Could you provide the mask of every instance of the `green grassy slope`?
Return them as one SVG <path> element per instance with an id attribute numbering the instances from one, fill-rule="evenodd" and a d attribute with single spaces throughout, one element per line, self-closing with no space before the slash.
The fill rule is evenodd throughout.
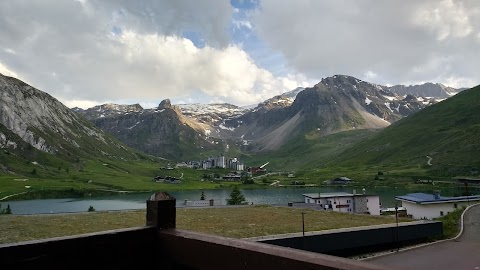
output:
<path id="1" fill-rule="evenodd" d="M 349 166 L 368 164 L 399 166 L 407 165 L 425 168 L 434 171 L 440 171 L 448 175 L 464 174 L 480 170 L 480 110 L 480 86 L 464 91 L 455 96 L 424 109 L 391 125 L 370 138 L 355 145 L 331 160 L 331 164 L 337 164 Z M 431 157 L 431 165 L 428 165 L 428 157 Z"/>
<path id="2" fill-rule="evenodd" d="M 373 130 L 354 130 L 352 131 L 346 131 L 324 136 L 315 131 L 313 131 L 305 135 L 298 136 L 288 142 L 278 150 L 274 151 L 247 154 L 243 153 L 240 157 L 252 166 L 259 166 L 269 161 L 268 169 L 273 170 L 302 170 L 314 168 L 323 167 L 327 164 L 330 159 L 336 156 L 349 147 L 356 143 L 366 139 L 379 131 Z"/>

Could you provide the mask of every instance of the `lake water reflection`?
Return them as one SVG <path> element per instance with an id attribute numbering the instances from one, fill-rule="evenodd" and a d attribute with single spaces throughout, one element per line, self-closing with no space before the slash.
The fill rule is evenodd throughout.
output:
<path id="1" fill-rule="evenodd" d="M 25 200 L 27 201 L 1 201 L 2 207 L 6 207 L 8 203 L 12 210 L 13 214 L 30 214 L 53 213 L 80 212 L 85 212 L 92 205 L 97 211 L 112 210 L 121 210 L 142 209 L 146 209 L 146 202 L 154 192 L 150 193 L 140 193 L 106 196 L 91 198 L 59 199 Z M 261 204 L 282 204 L 286 205 L 290 202 L 299 202 L 304 200 L 302 194 L 306 193 L 344 192 L 351 192 L 354 190 L 350 187 L 310 187 L 308 188 L 280 188 L 258 189 L 246 189 L 242 191 L 247 201 L 256 205 Z M 414 190 L 409 190 L 401 188 L 365 188 L 365 193 L 379 195 L 383 207 L 393 207 L 396 201 L 394 199 L 395 196 L 415 192 L 432 192 L 431 186 L 424 189 Z M 185 200 L 199 200 L 201 195 L 202 190 L 185 190 L 181 191 L 169 191 L 168 193 L 175 197 L 178 206 L 184 205 Z M 215 205 L 225 205 L 231 191 L 230 189 L 216 189 L 214 190 L 204 190 L 205 195 L 207 200 L 214 199 Z M 461 187 L 448 190 L 441 190 L 441 194 L 447 196 L 452 196 L 462 192 Z M 362 188 L 356 188 L 356 193 L 363 193 Z"/>

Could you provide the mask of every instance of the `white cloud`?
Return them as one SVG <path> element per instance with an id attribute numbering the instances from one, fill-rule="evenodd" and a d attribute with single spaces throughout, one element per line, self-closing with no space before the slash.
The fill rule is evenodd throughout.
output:
<path id="1" fill-rule="evenodd" d="M 243 27 L 247 28 L 251 30 L 252 28 L 252 26 L 250 22 L 249 21 L 241 20 L 233 20 L 232 22 L 234 26 L 238 29 L 242 28 Z"/>
<path id="2" fill-rule="evenodd" d="M 457 38 L 462 38 L 467 36 L 473 31 L 473 27 L 471 24 L 468 12 L 461 1 L 444 0 L 439 2 L 432 2 L 426 3 L 418 8 L 415 13 L 414 22 L 415 23 L 433 32 L 439 41 L 444 40 L 450 37 Z"/>
<path id="3" fill-rule="evenodd" d="M 281 53 L 294 68 L 310 77 L 323 77 L 338 74 L 352 75 L 366 80 L 373 77 L 366 71 L 374 71 L 377 75 L 375 83 L 397 84 L 409 81 L 432 81 L 445 83 L 451 78 L 466 78 L 465 82 L 480 83 L 477 70 L 480 54 L 478 48 L 478 37 L 475 33 L 480 32 L 480 14 L 478 1 L 470 0 L 448 0 L 364 1 L 329 1 L 297 0 L 294 5 L 290 1 L 280 0 L 263 0 L 250 21 L 260 38 L 276 51 Z"/>
<path id="4" fill-rule="evenodd" d="M 0 53 L 0 61 L 5 60 L 14 71 L 21 71 L 32 85 L 50 94 L 69 106 L 85 107 L 105 102 L 130 101 L 146 104 L 157 104 L 164 98 L 181 100 L 193 96 L 204 100 L 219 99 L 239 105 L 251 104 L 307 83 L 300 74 L 278 79 L 268 71 L 257 66 L 247 53 L 238 46 L 229 44 L 229 34 L 226 28 L 231 24 L 231 15 L 234 11 L 227 1 L 221 2 L 214 0 L 198 2 L 185 1 L 99 1 L 95 0 L 71 2 L 63 1 L 55 5 L 19 0 L 20 1 L 0 1 L 0 48 L 15 48 L 16 55 L 9 52 Z M 181 37 L 184 31 L 199 31 L 206 44 L 203 48 L 197 48 L 191 40 Z M 243 27 L 249 27 L 249 22 L 238 22 Z M 18 21 L 18 14 L 30 19 Z"/>
<path id="5" fill-rule="evenodd" d="M 19 77 L 16 73 L 12 71 L 0 62 L 0 73 L 6 76 L 12 77 L 19 78 Z"/>
<path id="6" fill-rule="evenodd" d="M 364 77 L 366 81 L 371 81 L 373 82 L 377 80 L 378 78 L 378 74 L 370 70 L 368 70 L 368 71 L 364 73 Z"/>

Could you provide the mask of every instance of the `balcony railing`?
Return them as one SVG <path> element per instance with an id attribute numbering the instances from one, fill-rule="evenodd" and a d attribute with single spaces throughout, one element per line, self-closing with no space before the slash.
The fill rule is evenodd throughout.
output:
<path id="1" fill-rule="evenodd" d="M 58 269 L 148 269 L 209 269 L 213 270 L 258 269 L 290 270 L 295 269 L 345 269 L 368 270 L 392 269 L 361 261 L 355 260 L 251 241 L 224 237 L 176 229 L 176 216 L 175 199 L 167 193 L 156 193 L 151 199 L 147 201 L 146 226 L 142 227 L 57 238 L 0 245 L 0 269 L 24 269 L 30 268 Z"/>

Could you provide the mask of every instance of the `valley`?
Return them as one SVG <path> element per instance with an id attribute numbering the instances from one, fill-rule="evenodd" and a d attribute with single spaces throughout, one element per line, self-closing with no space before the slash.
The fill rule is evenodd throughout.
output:
<path id="1" fill-rule="evenodd" d="M 414 180 L 429 179 L 454 184 L 453 176 L 477 176 L 480 168 L 478 136 L 480 124 L 478 115 L 480 108 L 474 100 L 479 100 L 480 88 L 458 90 L 431 83 L 425 85 L 426 93 L 437 96 L 421 96 L 422 86 L 382 86 L 343 75 L 337 75 L 323 79 L 312 88 L 298 88 L 264 101 L 256 106 L 241 107 L 230 104 L 173 104 L 166 98 L 156 108 L 146 109 L 139 105 L 102 104 L 89 109 L 68 108 L 49 95 L 19 80 L 4 76 L 0 77 L 2 96 L 0 111 L 0 199 L 25 199 L 93 196 L 114 193 L 228 188 L 241 183 L 243 189 L 270 188 L 274 182 L 287 186 L 296 181 L 307 185 L 322 186 L 325 181 L 344 176 L 355 180 L 354 186 L 393 186 L 422 187 Z M 267 172 L 282 172 L 246 182 L 204 178 L 206 174 L 227 175 L 232 169 L 213 168 L 209 169 L 175 168 L 177 163 L 206 159 L 220 154 L 240 160 L 245 164 L 245 170 L 268 163 Z M 173 167 L 168 176 L 181 178 L 180 184 L 154 182 L 154 177 L 165 174 L 160 168 Z"/>

